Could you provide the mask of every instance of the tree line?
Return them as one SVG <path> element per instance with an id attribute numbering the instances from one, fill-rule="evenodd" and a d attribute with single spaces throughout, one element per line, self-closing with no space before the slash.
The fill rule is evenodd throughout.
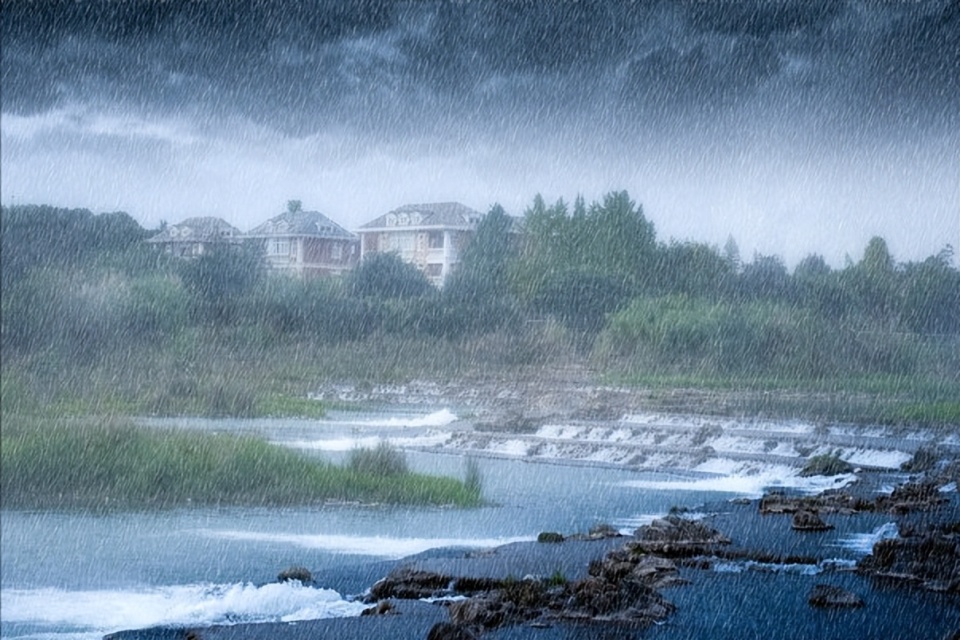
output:
<path id="1" fill-rule="evenodd" d="M 225 246 L 190 260 L 172 259 L 142 241 L 151 234 L 125 213 L 93 214 L 85 210 L 32 206 L 2 208 L 2 344 L 5 352 L 34 352 L 45 349 L 89 360 L 105 350 L 175 338 L 179 332 L 196 327 L 222 332 L 241 327 L 253 330 L 263 340 L 307 339 L 334 342 L 362 340 L 372 335 L 425 336 L 456 340 L 497 332 L 561 329 L 598 358 L 625 361 L 660 371 L 696 371 L 719 374 L 776 373 L 818 378 L 853 372 L 911 374 L 922 368 L 941 367 L 956 377 L 955 359 L 930 355 L 930 345 L 960 335 L 960 272 L 951 265 L 952 247 L 919 262 L 897 263 L 880 236 L 870 240 L 860 260 L 833 270 L 819 254 L 805 257 L 791 273 L 777 255 L 758 255 L 743 263 L 732 237 L 722 249 L 704 243 L 658 240 L 654 225 L 624 190 L 589 204 L 582 200 L 549 204 L 537 195 L 518 225 L 496 204 L 481 220 L 459 266 L 440 291 L 417 269 L 392 254 L 369 255 L 351 274 L 335 279 L 299 279 L 267 275 L 259 249 L 253 245 Z"/>

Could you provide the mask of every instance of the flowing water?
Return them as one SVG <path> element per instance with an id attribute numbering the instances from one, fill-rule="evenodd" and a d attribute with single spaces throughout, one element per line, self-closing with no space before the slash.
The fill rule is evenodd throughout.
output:
<path id="1" fill-rule="evenodd" d="M 492 505 L 476 509 L 332 505 L 291 508 L 207 508 L 98 514 L 9 511 L 2 512 L 2 579 L 0 583 L 0 635 L 4 638 L 95 639 L 110 631 L 164 624 L 217 624 L 358 615 L 364 606 L 351 598 L 382 576 L 397 559 L 428 550 L 449 547 L 485 548 L 517 540 L 534 540 L 540 531 L 584 532 L 601 522 L 629 531 L 678 505 L 719 515 L 718 527 L 736 538 L 759 535 L 747 524 L 756 520 L 755 507 L 730 503 L 729 498 L 754 494 L 763 474 L 751 484 L 741 477 L 692 473 L 651 473 L 604 467 L 533 463 L 518 459 L 479 458 L 485 495 Z M 456 418 L 450 411 L 436 413 L 375 415 L 340 415 L 328 420 L 177 421 L 186 428 L 251 431 L 325 459 L 340 460 L 351 447 L 385 438 L 401 446 L 426 447 Z M 765 528 L 769 542 L 796 554 L 830 548 L 834 566 L 848 566 L 868 552 L 873 540 L 896 533 L 885 516 L 839 521 L 836 529 L 813 538 Z M 810 575 L 825 568 L 760 567 L 734 563 L 704 574 L 723 594 L 743 583 L 790 590 L 789 585 L 809 585 Z M 466 466 L 463 455 L 410 450 L 407 461 L 417 471 L 462 477 Z M 944 624 L 960 624 L 955 602 L 914 593 L 910 611 L 945 612 Z M 319 588 L 274 583 L 278 571 L 293 565 L 308 566 L 320 580 Z M 701 589 L 674 589 L 667 596 L 688 610 L 703 609 L 710 600 Z M 684 620 L 683 634 L 707 623 L 702 616 Z M 145 426 L 170 422 L 146 421 Z"/>

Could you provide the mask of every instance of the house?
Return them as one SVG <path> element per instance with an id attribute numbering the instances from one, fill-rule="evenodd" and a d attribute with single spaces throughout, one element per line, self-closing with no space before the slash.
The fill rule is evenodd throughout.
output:
<path id="1" fill-rule="evenodd" d="M 242 242 L 243 234 L 239 230 L 223 220 L 215 217 L 192 217 L 174 225 L 169 225 L 157 234 L 146 240 L 146 242 L 161 247 L 164 252 L 177 257 L 197 257 L 209 251 L 215 246 L 221 246 L 229 244 L 238 244 Z"/>
<path id="2" fill-rule="evenodd" d="M 414 264 L 437 286 L 442 286 L 447 277 L 455 270 L 460 261 L 461 253 L 483 215 L 457 202 L 442 203 L 406 205 L 387 213 L 364 225 L 358 231 L 361 242 L 360 259 L 369 254 L 380 252 L 395 252 L 405 261 Z"/>
<path id="3" fill-rule="evenodd" d="M 287 211 L 252 229 L 245 237 L 260 241 L 264 253 L 267 268 L 304 276 L 339 275 L 355 267 L 359 259 L 359 242 L 356 236 L 317 211 L 303 211 L 300 201 L 289 201 Z"/>

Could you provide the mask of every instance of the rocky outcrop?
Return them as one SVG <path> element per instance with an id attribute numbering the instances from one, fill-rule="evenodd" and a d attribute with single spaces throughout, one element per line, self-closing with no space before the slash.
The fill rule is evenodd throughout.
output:
<path id="1" fill-rule="evenodd" d="M 876 501 L 878 510 L 882 510 L 897 514 L 920 510 L 926 510 L 934 508 L 946 501 L 939 489 L 939 484 L 932 480 L 923 480 L 917 482 L 907 483 L 900 485 L 894 489 L 890 496 L 880 496 Z"/>
<path id="2" fill-rule="evenodd" d="M 458 577 L 417 569 L 404 565 L 393 570 L 385 577 L 374 584 L 366 598 L 366 602 L 375 602 L 389 598 L 404 599 L 415 599 L 451 596 L 455 594 L 466 595 L 498 588 L 501 584 L 501 580 L 471 577 Z"/>
<path id="3" fill-rule="evenodd" d="M 960 523 L 954 523 L 937 530 L 876 542 L 871 554 L 859 562 L 857 570 L 875 576 L 919 583 L 926 589 L 960 594 L 960 534 Z M 901 535 L 908 532 L 901 530 Z"/>
<path id="4" fill-rule="evenodd" d="M 811 511 L 801 510 L 794 513 L 791 528 L 798 531 L 809 531 L 813 532 L 833 529 L 833 525 L 828 524 L 822 520 L 818 513 Z"/>
<path id="5" fill-rule="evenodd" d="M 759 502 L 759 509 L 762 514 L 793 514 L 801 511 L 817 513 L 829 513 L 850 514 L 875 510 L 876 506 L 872 501 L 844 491 L 827 491 L 815 496 L 788 496 L 780 492 L 772 492 L 764 495 Z"/>
<path id="6" fill-rule="evenodd" d="M 823 584 L 816 584 L 808 597 L 808 601 L 811 606 L 826 608 L 855 608 L 864 606 L 864 602 L 862 598 L 856 594 L 836 586 Z"/>
<path id="7" fill-rule="evenodd" d="M 698 521 L 681 518 L 675 515 L 669 515 L 664 518 L 655 520 L 651 524 L 640 527 L 635 532 L 635 539 L 627 544 L 628 549 L 635 553 L 655 554 L 666 557 L 678 558 L 712 554 L 719 546 L 730 544 L 730 539 L 714 529 Z"/>

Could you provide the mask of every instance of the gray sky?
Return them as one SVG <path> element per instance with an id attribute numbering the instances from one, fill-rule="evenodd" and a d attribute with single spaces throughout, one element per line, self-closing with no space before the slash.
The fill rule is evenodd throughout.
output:
<path id="1" fill-rule="evenodd" d="M 582 193 L 589 202 L 614 189 L 627 189 L 657 227 L 659 240 L 688 239 L 721 245 L 732 233 L 746 261 L 756 252 L 781 255 L 790 267 L 812 251 L 841 267 L 846 254 L 858 260 L 870 236 L 883 235 L 898 261 L 923 259 L 950 243 L 960 251 L 960 2 L 820 2 L 784 0 L 765 2 L 288 2 L 211 0 L 204 2 L 48 2 L 5 0 L 2 5 L 2 201 L 128 211 L 146 227 L 199 215 L 218 215 L 245 231 L 283 210 L 288 199 L 298 199 L 352 229 L 401 204 L 456 200 L 485 212 L 495 201 L 519 216 L 539 192 L 550 202 Z"/>

